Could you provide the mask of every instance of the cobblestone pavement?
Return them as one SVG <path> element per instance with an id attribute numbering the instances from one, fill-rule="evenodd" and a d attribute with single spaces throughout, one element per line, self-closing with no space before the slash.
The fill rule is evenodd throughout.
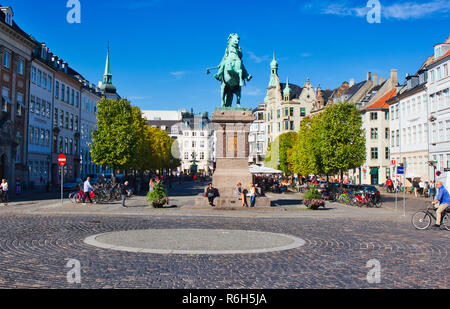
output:
<path id="1" fill-rule="evenodd" d="M 442 231 L 415 231 L 407 221 L 382 220 L 307 217 L 299 218 L 241 218 L 219 217 L 145 216 L 122 217 L 112 216 L 66 216 L 6 215 L 0 218 L 0 287 L 7 288 L 159 288 L 450 288 L 449 240 L 450 233 Z M 83 239 L 91 235 L 107 232 L 143 229 L 218 229 L 253 230 L 292 235 L 306 240 L 305 246 L 286 251 L 258 254 L 222 255 L 164 255 L 120 252 L 92 247 L 84 243 Z M 78 259 L 81 263 L 81 285 L 67 284 L 66 276 L 69 269 L 65 266 L 69 259 Z M 378 259 L 381 263 L 381 283 L 373 285 L 367 284 L 366 277 L 370 269 L 365 264 L 372 259 Z"/>

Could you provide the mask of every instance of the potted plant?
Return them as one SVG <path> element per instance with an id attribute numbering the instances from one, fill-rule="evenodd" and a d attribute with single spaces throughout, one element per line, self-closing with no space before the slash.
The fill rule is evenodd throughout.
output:
<path id="1" fill-rule="evenodd" d="M 315 186 L 310 186 L 310 190 L 305 193 L 304 198 L 303 204 L 310 209 L 316 210 L 320 208 L 321 207 L 325 207 L 325 202 L 322 198 L 322 195 L 320 194 Z"/>
<path id="2" fill-rule="evenodd" d="M 169 203 L 169 200 L 168 193 L 163 183 L 161 178 L 157 177 L 155 180 L 154 187 L 153 185 L 153 190 L 148 193 L 147 195 L 147 199 L 150 205 L 155 208 L 161 208 L 165 205 Z"/>

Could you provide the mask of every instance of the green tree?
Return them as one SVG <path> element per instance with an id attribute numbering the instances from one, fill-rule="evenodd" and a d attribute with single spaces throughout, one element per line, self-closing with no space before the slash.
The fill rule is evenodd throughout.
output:
<path id="1" fill-rule="evenodd" d="M 343 102 L 331 105 L 327 107 L 321 116 L 320 143 L 323 170 L 327 175 L 340 173 L 342 181 L 344 171 L 360 167 L 365 162 L 366 156 L 365 144 L 366 144 L 364 132 L 362 128 L 362 118 L 358 110 L 354 104 Z"/>
<path id="2" fill-rule="evenodd" d="M 293 148 L 296 142 L 297 138 L 297 133 L 293 132 L 290 132 L 279 135 L 269 146 L 265 158 L 266 166 L 271 168 L 278 169 L 282 171 L 287 175 L 291 175 L 293 172 L 293 158 L 292 160 L 293 152 Z"/>
<path id="3" fill-rule="evenodd" d="M 139 139 L 138 132 L 134 123 L 134 113 L 129 101 L 124 99 L 114 100 L 104 98 L 97 104 L 97 127 L 93 134 L 93 141 L 91 147 L 91 154 L 94 162 L 98 165 L 109 167 L 113 169 L 113 179 L 114 183 L 117 169 L 126 169 L 133 165 L 134 156 L 136 156 Z"/>
<path id="4" fill-rule="evenodd" d="M 293 149 L 292 160 L 292 170 L 296 173 L 303 176 L 307 176 L 311 174 L 319 175 L 324 173 L 322 161 L 321 144 L 321 113 L 311 118 L 305 118 L 302 120 L 296 142 Z"/>

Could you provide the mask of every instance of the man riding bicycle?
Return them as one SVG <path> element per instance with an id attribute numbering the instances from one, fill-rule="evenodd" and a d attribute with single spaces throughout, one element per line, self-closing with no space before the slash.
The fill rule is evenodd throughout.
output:
<path id="1" fill-rule="evenodd" d="M 450 197 L 449 193 L 445 187 L 443 185 L 441 181 L 437 181 L 436 183 L 436 187 L 438 190 L 438 194 L 435 201 L 432 204 L 436 210 L 436 224 L 433 226 L 436 228 L 440 228 L 442 218 L 443 214 L 445 211 L 450 205 Z"/>

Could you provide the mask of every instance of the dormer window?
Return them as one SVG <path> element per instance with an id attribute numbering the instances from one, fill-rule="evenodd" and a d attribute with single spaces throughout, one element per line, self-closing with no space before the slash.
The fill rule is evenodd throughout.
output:
<path id="1" fill-rule="evenodd" d="M 13 18 L 14 14 L 12 8 L 10 7 L 0 7 L 1 11 L 4 13 L 5 19 L 5 23 L 6 23 L 11 26 L 12 26 L 13 22 Z"/>

